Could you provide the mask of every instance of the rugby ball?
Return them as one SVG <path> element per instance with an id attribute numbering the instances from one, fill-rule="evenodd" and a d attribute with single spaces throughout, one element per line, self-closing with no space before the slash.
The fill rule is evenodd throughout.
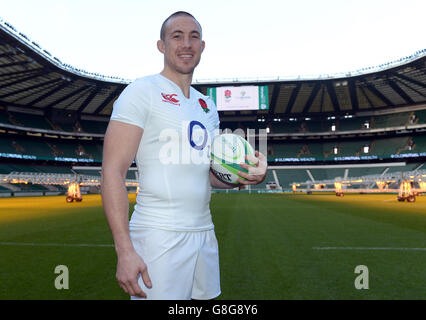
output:
<path id="1" fill-rule="evenodd" d="M 239 163 L 246 163 L 253 166 L 255 165 L 244 158 L 247 155 L 254 155 L 254 149 L 245 139 L 238 135 L 234 134 L 222 134 L 214 137 L 211 146 L 211 159 L 210 166 L 212 171 L 218 179 L 226 183 L 231 184 L 236 186 L 239 185 L 238 178 L 245 179 L 237 175 L 239 171 L 247 173 L 249 172 L 241 167 Z"/>

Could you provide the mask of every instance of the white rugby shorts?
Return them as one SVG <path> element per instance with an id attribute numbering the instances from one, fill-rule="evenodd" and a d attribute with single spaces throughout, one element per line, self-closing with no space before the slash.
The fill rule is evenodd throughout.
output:
<path id="1" fill-rule="evenodd" d="M 218 245 L 214 230 L 182 232 L 148 228 L 130 228 L 130 235 L 134 248 L 145 262 L 152 284 L 151 289 L 145 286 L 140 275 L 138 281 L 143 291 L 147 294 L 147 298 L 142 298 L 131 296 L 131 300 L 187 300 L 192 299 L 203 300 L 212 299 L 220 295 L 220 277 L 219 266 Z"/>

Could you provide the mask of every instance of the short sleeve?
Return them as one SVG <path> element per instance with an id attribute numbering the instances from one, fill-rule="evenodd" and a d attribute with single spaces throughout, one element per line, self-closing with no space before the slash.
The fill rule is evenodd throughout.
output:
<path id="1" fill-rule="evenodd" d="M 114 120 L 138 126 L 144 129 L 150 112 L 151 104 L 151 98 L 150 100 L 151 91 L 145 80 L 135 80 L 124 89 L 113 105 L 113 108 L 110 120 Z"/>
<path id="2" fill-rule="evenodd" d="M 208 107 L 209 108 L 211 112 L 209 112 L 210 116 L 210 118 L 209 120 L 213 129 L 211 133 L 212 137 L 214 137 L 219 132 L 220 122 L 218 113 L 217 108 L 213 100 L 209 97 L 207 97 L 207 101 Z"/>

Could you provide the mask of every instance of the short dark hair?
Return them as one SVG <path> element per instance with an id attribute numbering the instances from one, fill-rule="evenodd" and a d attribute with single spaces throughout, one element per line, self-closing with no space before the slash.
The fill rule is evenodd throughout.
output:
<path id="1" fill-rule="evenodd" d="M 180 16 L 188 16 L 192 18 L 196 21 L 200 28 L 200 31 L 202 31 L 201 25 L 193 15 L 187 12 L 183 11 L 177 11 L 169 16 L 163 23 L 161 27 L 160 34 L 160 39 L 162 40 L 166 39 L 165 38 L 166 27 L 169 20 L 175 17 Z"/>

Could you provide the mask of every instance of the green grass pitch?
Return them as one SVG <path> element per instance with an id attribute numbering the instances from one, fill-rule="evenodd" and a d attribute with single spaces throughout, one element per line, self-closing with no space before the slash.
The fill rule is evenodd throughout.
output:
<path id="1" fill-rule="evenodd" d="M 426 197 L 418 197 L 415 203 L 398 202 L 395 195 L 346 195 L 342 198 L 331 195 L 275 194 L 221 194 L 212 194 L 211 208 L 220 250 L 222 299 L 426 299 Z M 87 195 L 81 203 L 67 204 L 64 196 L 0 199 L 0 299 L 129 299 L 116 283 L 115 276 L 116 258 L 111 235 L 105 219 L 99 195 Z M 54 283 L 56 278 L 55 269 L 57 265 L 66 265 L 69 271 L 69 290 L 56 290 Z M 365 265 L 368 269 L 368 289 L 355 289 L 355 279 L 361 275 L 354 272 L 357 265 Z M 129 195 L 132 209 L 136 196 Z"/>

